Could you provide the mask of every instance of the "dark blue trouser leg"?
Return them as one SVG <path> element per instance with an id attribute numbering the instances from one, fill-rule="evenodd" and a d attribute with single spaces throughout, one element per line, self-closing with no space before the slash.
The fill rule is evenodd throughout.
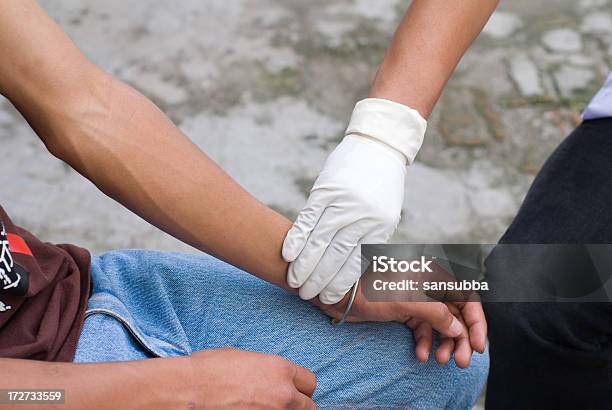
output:
<path id="1" fill-rule="evenodd" d="M 485 306 L 490 332 L 490 353 L 491 363 L 486 404 L 488 409 L 612 409 L 612 303 L 490 303 Z M 560 145 L 547 161 L 536 178 L 521 208 L 499 243 L 608 243 L 612 244 L 612 118 L 584 122 Z M 496 278 L 511 285 L 516 277 Z"/>

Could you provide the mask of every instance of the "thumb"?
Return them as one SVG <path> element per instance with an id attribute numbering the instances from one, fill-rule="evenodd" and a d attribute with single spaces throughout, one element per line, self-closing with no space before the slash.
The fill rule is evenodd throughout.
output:
<path id="1" fill-rule="evenodd" d="M 318 190 L 313 190 L 305 207 L 301 210 L 291 228 L 288 232 L 284 240 L 282 250 L 282 255 L 284 260 L 289 263 L 294 261 L 302 251 L 307 241 L 310 234 L 314 229 L 318 222 L 325 208 L 324 200 L 322 193 Z"/>

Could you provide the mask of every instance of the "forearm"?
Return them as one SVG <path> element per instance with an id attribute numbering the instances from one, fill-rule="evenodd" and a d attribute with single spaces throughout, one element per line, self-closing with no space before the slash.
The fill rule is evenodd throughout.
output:
<path id="1" fill-rule="evenodd" d="M 280 254 L 283 238 L 290 225 L 287 220 L 262 204 L 244 190 L 175 127 L 169 119 L 142 95 L 119 81 L 98 73 L 92 83 L 98 83 L 105 94 L 78 105 L 84 110 L 72 119 L 60 118 L 62 125 L 55 125 L 58 121 L 50 121 L 48 128 L 59 127 L 63 129 L 61 143 L 52 142 L 54 153 L 95 184 L 101 190 L 159 228 L 181 240 L 275 284 L 287 288 L 285 276 L 287 267 Z"/>
<path id="2" fill-rule="evenodd" d="M 395 33 L 393 40 L 378 71 L 370 93 L 370 97 L 387 99 L 398 102 L 415 109 L 425 118 L 429 116 L 443 89 L 463 54 L 482 29 L 500 0 L 414 0 Z"/>
<path id="3" fill-rule="evenodd" d="M 100 71 L 84 57 L 57 25 L 31 0 L 6 0 L 0 4 L 0 48 L 8 58 L 0 60 L 0 90 L 20 111 L 52 153 L 88 178 L 104 192 L 148 221 L 181 240 L 285 288 L 287 266 L 280 254 L 283 238 L 290 226 L 289 221 L 260 203 L 237 184 L 178 130 L 166 116 L 141 94 Z"/>
<path id="4" fill-rule="evenodd" d="M 11 359 L 0 359 L 0 388 L 10 390 L 64 390 L 65 404 L 45 405 L 44 408 L 65 410 L 90 408 L 101 409 L 127 409 L 150 408 L 154 406 L 168 408 L 172 407 L 185 408 L 186 403 L 173 403 L 174 400 L 188 400 L 188 394 L 181 398 L 175 387 L 169 390 L 167 381 L 169 377 L 177 376 L 179 371 L 189 371 L 187 366 L 178 367 L 174 365 L 179 360 L 187 361 L 187 357 L 180 359 L 155 359 L 143 361 L 106 363 L 77 364 L 71 363 L 57 363 Z M 19 408 L 24 410 L 41 408 L 39 404 L 20 403 Z M 0 405 L 0 409 L 14 407 L 14 404 Z"/>

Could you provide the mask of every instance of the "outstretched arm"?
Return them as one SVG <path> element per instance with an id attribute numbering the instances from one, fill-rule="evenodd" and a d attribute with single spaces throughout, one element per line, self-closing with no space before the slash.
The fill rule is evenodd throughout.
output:
<path id="1" fill-rule="evenodd" d="M 279 255 L 283 238 L 279 231 L 286 232 L 291 224 L 286 219 L 262 204 L 238 185 L 196 146 L 150 101 L 134 89 L 104 73 L 87 60 L 74 44 L 33 0 L 4 0 L 0 6 L 0 49 L 3 57 L 0 61 L 0 92 L 15 105 L 53 154 L 93 182 L 98 188 L 148 221 L 179 239 L 279 286 L 287 288 L 285 277 L 287 265 Z"/>

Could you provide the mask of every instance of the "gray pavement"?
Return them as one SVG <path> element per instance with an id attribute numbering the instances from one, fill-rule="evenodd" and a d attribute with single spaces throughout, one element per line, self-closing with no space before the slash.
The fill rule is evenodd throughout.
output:
<path id="1" fill-rule="evenodd" d="M 396 23 L 408 3 L 400 0 L 283 0 L 248 0 L 118 1 L 41 0 L 43 5 L 94 62 L 143 92 L 160 106 L 190 138 L 260 200 L 291 218 L 299 211 L 324 159 L 338 141 L 355 102 L 366 95 L 369 84 Z M 414 166 L 409 169 L 403 218 L 394 242 L 496 242 L 515 213 L 533 177 L 551 151 L 579 121 L 579 113 L 612 66 L 612 1 L 598 0 L 505 0 L 482 34 L 460 64 L 429 123 L 426 141 Z M 6 154 L 0 166 L 0 201 L 16 220 L 47 240 L 78 243 L 98 252 L 126 246 L 185 251 L 190 249 L 152 227 L 97 191 L 93 186 L 50 155 L 7 101 L 0 101 L 0 145 Z"/>

